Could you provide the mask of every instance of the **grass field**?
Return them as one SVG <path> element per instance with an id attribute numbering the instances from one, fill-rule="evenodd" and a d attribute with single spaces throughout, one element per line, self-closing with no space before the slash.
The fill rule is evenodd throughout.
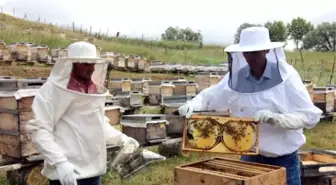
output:
<path id="1" fill-rule="evenodd" d="M 121 53 L 142 55 L 150 59 L 171 62 L 191 63 L 198 64 L 214 64 L 222 62 L 226 60 L 226 56 L 223 50 L 223 46 L 209 46 L 205 45 L 202 49 L 197 49 L 197 45 L 192 43 L 185 43 L 158 41 L 147 41 L 136 39 L 123 39 L 110 37 L 109 38 L 98 37 L 93 43 L 101 47 L 103 51 L 123 52 Z M 26 21 L 2 14 L 0 14 L 0 23 L 3 27 L 0 30 L 0 40 L 4 41 L 8 44 L 11 42 L 21 42 L 25 41 L 48 45 L 51 48 L 64 47 L 76 40 L 82 40 L 86 37 L 85 33 L 81 33 L 77 30 L 74 32 L 71 30 L 62 29 L 55 26 Z M 188 157 L 171 158 L 166 161 L 157 163 L 153 165 L 130 181 L 121 181 L 115 173 L 110 172 L 105 175 L 103 180 L 105 185 L 112 185 L 116 184 L 129 185 L 171 185 L 173 181 L 173 170 L 175 166 L 203 159 L 209 157 L 209 155 L 199 154 L 193 154 Z M 303 52 L 304 63 L 302 63 L 298 52 L 287 52 L 287 61 L 293 65 L 300 73 L 303 79 L 311 79 L 316 85 L 325 85 L 331 83 L 336 84 L 336 79 L 335 75 L 330 81 L 331 75 L 336 72 L 333 69 L 336 53 Z M 336 150 L 336 129 L 335 124 L 326 122 L 321 122 L 314 129 L 304 131 L 307 138 L 307 143 L 301 149 L 316 148 L 331 149 Z M 41 77 L 48 77 L 51 68 L 43 66 L 0 66 L 0 76 L 7 75 L 24 78 Z M 145 77 L 149 77 L 155 80 L 159 80 L 175 78 L 180 75 L 158 74 L 148 74 L 132 73 L 113 71 L 111 77 L 129 77 L 134 78 Z M 0 185 L 8 185 L 3 173 L 0 179 Z M 151 113 L 156 110 L 147 109 L 141 112 L 147 113 Z M 156 151 L 157 147 L 152 147 L 151 150 Z M 188 76 L 187 79 L 193 79 L 193 76 Z M 237 156 L 226 156 L 229 157 L 239 157 Z"/>

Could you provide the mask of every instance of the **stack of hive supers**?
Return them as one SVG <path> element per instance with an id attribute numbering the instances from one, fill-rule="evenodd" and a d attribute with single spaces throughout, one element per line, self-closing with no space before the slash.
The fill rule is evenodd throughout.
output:
<path id="1" fill-rule="evenodd" d="M 33 145 L 29 136 L 26 131 L 25 127 L 28 121 L 34 117 L 31 107 L 35 94 L 40 86 L 47 80 L 45 79 L 24 79 L 22 80 L 11 77 L 0 77 L 0 94 L 1 92 L 0 101 L 0 141 L 1 155 L 14 158 L 18 158 L 27 157 L 34 154 L 37 154 L 37 152 Z"/>

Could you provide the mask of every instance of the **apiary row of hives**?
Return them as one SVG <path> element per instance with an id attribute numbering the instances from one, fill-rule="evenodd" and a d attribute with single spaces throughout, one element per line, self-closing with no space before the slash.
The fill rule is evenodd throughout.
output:
<path id="1" fill-rule="evenodd" d="M 115 69 L 124 71 L 128 70 L 131 71 L 135 71 L 155 73 L 186 73 L 209 72 L 220 72 L 224 73 L 228 70 L 226 65 L 195 65 L 177 64 L 162 62 L 164 61 L 148 60 L 144 57 L 133 55 L 128 55 L 119 53 L 107 52 L 103 52 L 100 56 L 110 62 L 111 66 Z"/>
<path id="2" fill-rule="evenodd" d="M 29 63 L 36 62 L 47 63 L 49 59 L 49 50 L 48 46 L 44 45 L 40 45 L 32 43 L 23 42 L 11 43 L 8 45 L 0 40 L 0 61 L 5 62 L 10 62 L 14 61 L 19 62 L 24 62 Z"/>

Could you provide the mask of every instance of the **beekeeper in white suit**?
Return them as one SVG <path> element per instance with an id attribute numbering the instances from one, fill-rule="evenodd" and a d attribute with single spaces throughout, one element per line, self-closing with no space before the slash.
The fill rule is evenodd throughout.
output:
<path id="1" fill-rule="evenodd" d="M 297 71 L 290 65 L 286 61 L 285 55 L 283 47 L 285 43 L 273 42 L 270 41 L 268 28 L 262 27 L 252 27 L 242 30 L 239 44 L 229 46 L 224 49 L 229 55 L 230 70 L 218 84 L 202 91 L 196 97 L 179 108 L 179 114 L 189 118 L 193 111 L 218 110 L 231 110 L 232 116 L 237 117 L 253 117 L 260 122 L 260 126 L 259 147 L 260 155 L 256 156 L 242 156 L 243 160 L 287 167 L 287 185 L 301 185 L 300 176 L 300 165 L 297 150 L 307 141 L 303 133 L 303 128 L 313 128 L 319 121 L 322 111 L 315 107 Z"/>
<path id="2" fill-rule="evenodd" d="M 107 157 L 106 148 L 106 144 L 118 146 L 126 145 L 139 146 L 137 141 L 116 130 L 109 124 L 109 120 L 104 116 L 105 98 L 108 94 L 108 90 L 104 88 L 107 65 L 103 59 L 97 58 L 96 47 L 90 43 L 84 42 L 77 42 L 72 44 L 68 48 L 68 58 L 59 59 L 55 64 L 47 81 L 39 90 L 34 99 L 32 107 L 35 116 L 34 120 L 30 120 L 27 126 L 27 130 L 31 134 L 32 140 L 37 149 L 44 158 L 44 168 L 41 173 L 48 178 L 51 185 L 100 185 L 101 181 L 100 176 L 106 172 L 107 165 L 106 164 Z"/>

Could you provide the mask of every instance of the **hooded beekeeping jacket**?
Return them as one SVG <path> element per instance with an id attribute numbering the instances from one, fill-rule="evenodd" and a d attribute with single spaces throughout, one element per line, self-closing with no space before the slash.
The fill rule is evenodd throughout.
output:
<path id="1" fill-rule="evenodd" d="M 32 109 L 34 113 L 34 119 L 28 122 L 27 129 L 31 136 L 33 143 L 44 158 L 44 168 L 41 173 L 49 179 L 54 180 L 59 179 L 56 169 L 56 164 L 67 161 L 81 174 L 77 176 L 77 179 L 88 178 L 104 174 L 106 171 L 106 144 L 120 146 L 127 136 L 116 130 L 109 124 L 109 120 L 104 116 L 105 98 L 109 93 L 103 86 L 106 74 L 107 65 L 102 61 L 90 58 L 95 53 L 90 50 L 85 50 L 86 43 L 81 43 L 79 50 L 85 54 L 78 58 L 71 56 L 71 51 L 76 54 L 76 47 L 73 48 L 69 47 L 68 54 L 70 59 L 63 59 L 56 62 L 46 83 L 40 88 L 35 97 L 32 105 Z M 74 62 L 81 63 L 91 63 L 95 65 L 92 75 L 92 80 L 89 88 L 94 87 L 93 93 L 82 93 L 74 80 L 70 80 Z M 74 91 L 77 87 L 80 91 Z"/>

